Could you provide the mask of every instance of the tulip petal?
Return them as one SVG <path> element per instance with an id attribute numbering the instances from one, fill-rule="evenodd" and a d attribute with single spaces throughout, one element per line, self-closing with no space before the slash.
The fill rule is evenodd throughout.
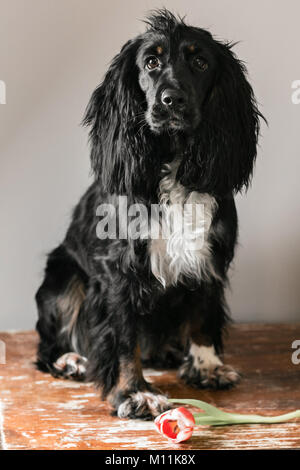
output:
<path id="1" fill-rule="evenodd" d="M 178 421 L 170 420 L 165 420 L 162 425 L 161 430 L 161 432 L 169 438 L 172 439 L 176 439 L 180 430 L 179 429 L 177 422 Z"/>
<path id="2" fill-rule="evenodd" d="M 179 407 L 181 408 L 172 409 L 165 412 L 156 418 L 154 422 L 156 427 L 157 431 L 168 438 L 174 442 L 181 442 L 186 440 L 190 438 L 193 432 L 195 422 L 193 414 L 183 407 Z"/>
<path id="3" fill-rule="evenodd" d="M 193 433 L 193 428 L 185 428 L 185 429 L 179 432 L 175 440 L 178 443 L 188 440 L 192 435 Z"/>
<path id="4" fill-rule="evenodd" d="M 195 424 L 195 420 L 193 414 L 187 409 L 183 407 L 178 407 L 177 410 L 179 414 L 178 419 L 182 422 L 184 426 L 194 426 Z"/>

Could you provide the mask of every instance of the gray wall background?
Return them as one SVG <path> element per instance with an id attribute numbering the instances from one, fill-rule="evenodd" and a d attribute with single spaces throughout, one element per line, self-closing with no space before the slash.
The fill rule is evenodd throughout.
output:
<path id="1" fill-rule="evenodd" d="M 300 321 L 299 192 L 300 150 L 299 137 L 300 105 L 291 104 L 292 82 L 300 78 L 299 24 L 300 6 L 298 0 L 275 2 L 271 0 L 190 0 L 185 2 L 176 0 L 24 0 L 0 0 L 0 79 L 7 83 L 7 104 L 0 106 L 0 330 L 33 328 L 36 316 L 33 297 L 42 275 L 46 254 L 63 238 L 72 208 L 89 183 L 89 163 L 86 131 L 80 128 L 79 124 L 91 92 L 99 82 L 112 58 L 126 40 L 145 29 L 140 20 L 149 9 L 164 6 L 187 16 L 187 22 L 209 29 L 217 38 L 241 41 L 234 50 L 248 65 L 250 77 L 263 112 L 269 120 L 269 128 L 263 125 L 255 177 L 252 187 L 246 196 L 236 198 L 240 220 L 240 243 L 232 272 L 232 289 L 228 296 L 234 319 L 238 321 Z"/>

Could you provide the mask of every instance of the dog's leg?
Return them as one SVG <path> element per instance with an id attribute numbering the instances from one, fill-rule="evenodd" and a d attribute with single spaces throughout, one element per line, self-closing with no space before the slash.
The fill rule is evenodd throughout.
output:
<path id="1" fill-rule="evenodd" d="M 39 317 L 36 327 L 40 337 L 36 365 L 42 371 L 51 373 L 54 377 L 59 377 L 83 379 L 82 367 L 75 371 L 74 357 L 77 342 L 75 332 L 80 310 L 85 296 L 85 285 L 87 281 L 87 277 L 67 250 L 62 244 L 49 255 L 44 280 L 36 295 Z"/>
<path id="2" fill-rule="evenodd" d="M 144 380 L 141 366 L 139 348 L 137 348 L 135 352 L 134 358 L 130 360 L 122 358 L 120 362 L 118 382 L 109 395 L 108 399 L 119 418 L 133 418 L 152 419 L 161 413 L 171 408 L 171 404 L 168 402 L 166 397 Z"/>
<path id="3" fill-rule="evenodd" d="M 240 377 L 238 373 L 230 366 L 224 365 L 219 355 L 222 351 L 222 331 L 227 321 L 226 307 L 223 296 L 223 287 L 219 282 L 206 286 L 194 294 L 190 305 L 189 332 L 188 350 L 187 355 L 182 365 L 179 370 L 179 376 L 188 384 L 201 388 L 223 389 L 232 387 L 239 381 Z"/>
<path id="4" fill-rule="evenodd" d="M 102 396 L 108 398 L 115 414 L 122 418 L 135 418 L 150 419 L 172 407 L 166 398 L 145 381 L 142 372 L 139 348 L 137 342 L 138 324 L 141 311 L 145 311 L 148 299 L 141 294 L 145 292 L 138 283 L 136 278 L 132 284 L 122 277 L 117 276 L 111 282 L 105 296 L 101 295 L 101 288 L 94 283 L 87 294 L 87 300 L 85 306 L 88 317 L 89 327 L 87 331 L 90 348 L 88 352 L 87 379 L 95 382 L 102 390 Z"/>

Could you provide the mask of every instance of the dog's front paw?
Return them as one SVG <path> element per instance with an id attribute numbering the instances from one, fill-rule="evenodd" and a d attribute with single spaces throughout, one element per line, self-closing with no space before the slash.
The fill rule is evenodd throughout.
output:
<path id="1" fill-rule="evenodd" d="M 117 414 L 119 418 L 123 418 L 140 419 L 150 420 L 154 418 L 165 411 L 169 410 L 173 406 L 167 399 L 164 395 L 152 393 L 153 392 L 144 392 L 140 391 L 131 394 L 119 405 L 117 410 Z"/>
<path id="2" fill-rule="evenodd" d="M 221 364 L 214 367 L 210 366 L 206 367 L 200 365 L 196 368 L 191 360 L 186 360 L 182 365 L 179 370 L 179 375 L 182 380 L 187 384 L 196 387 L 200 388 L 219 389 L 227 389 L 232 387 L 237 384 L 240 380 L 240 375 L 233 367 L 226 365 Z"/>

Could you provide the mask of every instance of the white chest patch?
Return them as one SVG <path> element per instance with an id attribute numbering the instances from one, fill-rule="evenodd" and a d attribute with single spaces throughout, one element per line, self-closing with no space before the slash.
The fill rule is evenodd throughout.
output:
<path id="1" fill-rule="evenodd" d="M 161 180 L 159 188 L 160 194 L 160 205 L 161 217 L 159 223 L 159 237 L 150 239 L 149 248 L 152 273 L 161 283 L 165 287 L 176 284 L 182 277 L 191 278 L 199 280 L 206 279 L 212 276 L 216 277 L 211 259 L 211 249 L 209 239 L 209 234 L 213 217 L 217 206 L 216 200 L 207 193 L 190 192 L 176 180 L 176 175 L 180 161 L 176 160 L 169 164 L 165 165 L 163 169 L 164 174 Z"/>

